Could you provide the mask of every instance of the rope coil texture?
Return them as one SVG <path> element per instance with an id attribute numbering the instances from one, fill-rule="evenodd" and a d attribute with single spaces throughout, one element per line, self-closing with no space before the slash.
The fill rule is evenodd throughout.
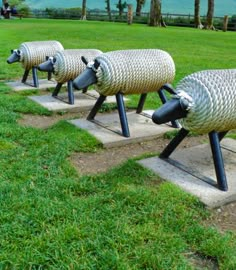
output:
<path id="1" fill-rule="evenodd" d="M 202 134 L 214 131 L 219 132 L 231 130 L 236 128 L 236 69 L 228 69 L 226 70 L 208 70 L 194 73 L 181 80 L 176 89 L 178 91 L 185 91 L 193 100 L 192 106 L 186 118 L 180 119 L 180 124 L 186 129 Z"/>
<path id="2" fill-rule="evenodd" d="M 97 56 L 102 53 L 100 50 L 92 49 L 67 49 L 69 50 L 60 51 L 56 53 L 54 57 L 55 57 L 54 70 L 55 80 L 59 83 L 64 83 L 70 80 L 74 79 L 79 75 L 86 69 L 86 65 L 82 62 L 81 57 L 84 56 L 88 61 L 92 61 Z"/>
<path id="3" fill-rule="evenodd" d="M 60 42 L 56 41 L 35 41 L 33 42 L 26 42 L 21 44 L 19 49 L 21 52 L 21 56 L 20 61 L 22 64 L 23 68 L 27 69 L 25 70 L 30 70 L 32 67 L 37 66 L 46 60 L 46 56 L 54 56 L 58 50 L 59 51 L 60 51 L 64 49 Z"/>
<path id="4" fill-rule="evenodd" d="M 101 54 L 96 58 L 100 65 L 96 74 L 98 81 L 95 87 L 98 92 L 104 96 L 108 96 L 116 94 L 120 92 L 124 94 L 138 94 L 157 91 L 166 83 L 172 83 L 175 76 L 175 65 L 173 60 L 167 52 L 156 49 L 138 49 L 134 50 L 123 50 L 110 52 Z"/>

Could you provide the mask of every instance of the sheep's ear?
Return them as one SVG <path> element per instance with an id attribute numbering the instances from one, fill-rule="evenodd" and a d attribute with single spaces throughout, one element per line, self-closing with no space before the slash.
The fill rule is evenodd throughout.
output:
<path id="1" fill-rule="evenodd" d="M 11 55 L 14 51 L 13 48 L 12 50 L 11 48 Z"/>
<path id="2" fill-rule="evenodd" d="M 83 56 L 81 58 L 82 62 L 86 65 L 88 64 L 88 60 Z"/>
<path id="3" fill-rule="evenodd" d="M 96 60 L 98 59 L 95 59 L 94 64 L 94 68 L 97 69 L 100 65 L 100 63 Z"/>
<path id="4" fill-rule="evenodd" d="M 49 59 L 49 56 L 46 56 L 46 61 L 50 60 Z"/>

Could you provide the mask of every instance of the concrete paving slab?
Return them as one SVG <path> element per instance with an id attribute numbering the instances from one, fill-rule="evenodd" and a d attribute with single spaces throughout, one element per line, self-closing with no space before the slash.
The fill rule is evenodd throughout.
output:
<path id="1" fill-rule="evenodd" d="M 205 144 L 174 151 L 170 157 L 166 160 L 161 159 L 158 157 L 149 158 L 138 161 L 139 164 L 151 170 L 162 178 L 175 184 L 191 194 L 197 196 L 204 204 L 210 208 L 218 207 L 231 202 L 236 201 L 236 141 L 228 138 L 221 141 L 221 147 L 224 160 L 225 169 L 229 190 L 226 192 L 218 189 L 213 161 L 211 151 L 209 144 Z"/>
<path id="2" fill-rule="evenodd" d="M 74 111 L 78 112 L 91 110 L 99 96 L 98 92 L 94 90 L 90 90 L 86 93 L 84 93 L 77 91 L 74 92 L 74 104 L 72 105 L 68 103 L 68 94 L 66 93 L 59 93 L 57 98 L 53 97 L 51 95 L 31 96 L 27 97 L 32 100 L 51 111 Z M 106 99 L 105 103 L 116 103 L 116 99 L 115 96 L 110 96 Z M 124 100 L 125 102 L 129 99 L 125 98 Z"/>
<path id="3" fill-rule="evenodd" d="M 33 85 L 33 81 L 30 80 L 25 83 L 20 82 L 22 81 L 7 82 L 6 85 L 7 85 L 13 89 L 15 91 L 19 91 L 30 90 L 39 89 L 56 88 L 54 87 L 58 84 L 53 80 L 41 79 L 39 81 L 39 87 L 37 88 L 36 89 Z"/>
<path id="4" fill-rule="evenodd" d="M 134 112 L 128 112 L 127 117 L 129 125 L 130 134 L 130 138 L 123 137 L 119 118 L 118 113 L 102 114 L 96 116 L 95 120 L 91 121 L 84 119 L 78 119 L 70 120 L 71 123 L 83 129 L 85 129 L 91 134 L 97 138 L 102 143 L 105 148 L 115 147 L 127 144 L 141 142 L 151 140 L 157 138 L 161 136 L 168 131 L 173 130 L 173 128 L 167 125 L 157 125 L 152 122 L 151 117 L 153 111 L 144 111 L 141 115 Z"/>

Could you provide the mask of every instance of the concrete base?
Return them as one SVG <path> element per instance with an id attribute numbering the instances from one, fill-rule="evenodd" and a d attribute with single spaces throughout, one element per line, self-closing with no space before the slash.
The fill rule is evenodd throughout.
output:
<path id="1" fill-rule="evenodd" d="M 184 149 L 177 150 L 173 152 L 169 159 L 163 160 L 157 157 L 149 158 L 139 161 L 140 164 L 158 174 L 160 177 L 176 184 L 186 191 L 196 196 L 206 205 L 211 208 L 218 207 L 236 200 L 236 141 L 232 139 L 222 139 L 221 146 L 229 190 L 227 192 L 221 191 L 217 188 L 216 176 L 211 151 L 210 146 L 206 144 L 201 145 Z"/>
<path id="2" fill-rule="evenodd" d="M 91 134 L 97 138 L 102 143 L 105 148 L 115 147 L 127 144 L 146 141 L 151 140 L 157 138 L 161 136 L 168 131 L 173 130 L 173 128 L 167 125 L 157 125 L 152 122 L 151 117 L 153 111 L 146 111 L 141 114 L 137 114 L 134 112 L 128 112 L 127 115 L 129 126 L 130 134 L 130 138 L 123 137 L 118 113 L 104 114 L 96 116 L 95 120 L 89 121 L 85 119 L 81 119 L 71 120 L 69 122 L 83 129 L 85 129 Z"/>
<path id="3" fill-rule="evenodd" d="M 74 94 L 74 104 L 72 105 L 68 103 L 68 94 L 66 93 L 59 93 L 57 98 L 56 96 L 56 98 L 51 96 L 52 95 L 33 96 L 29 96 L 29 98 L 44 107 L 51 111 L 74 111 L 78 112 L 91 110 L 99 96 L 98 92 L 94 90 L 90 90 L 86 92 L 88 93 L 83 93 L 80 91 L 75 91 Z M 105 103 L 116 103 L 116 99 L 115 96 L 109 96 L 108 98 L 107 96 Z M 125 98 L 124 100 L 126 101 L 129 99 Z"/>
<path id="4" fill-rule="evenodd" d="M 20 82 L 22 81 L 11 82 L 7 82 L 6 85 L 7 85 L 13 89 L 14 91 L 18 91 L 31 90 L 40 89 L 55 88 L 57 84 L 54 80 L 47 81 L 49 80 L 46 79 L 40 79 L 39 82 L 39 87 L 37 88 L 36 89 L 33 85 L 33 81 L 31 80 L 29 80 L 25 83 Z"/>

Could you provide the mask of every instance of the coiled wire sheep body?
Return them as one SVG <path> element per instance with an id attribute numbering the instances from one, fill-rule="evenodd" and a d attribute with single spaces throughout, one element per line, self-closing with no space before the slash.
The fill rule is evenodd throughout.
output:
<path id="1" fill-rule="evenodd" d="M 57 41 L 53 40 L 54 41 L 42 41 L 26 42 L 21 44 L 19 49 L 21 53 L 20 54 L 20 61 L 24 69 L 28 70 L 35 66 L 37 66 L 44 61 L 45 61 L 47 55 L 48 56 L 53 56 L 59 51 L 65 50 L 64 49 L 61 43 Z"/>
<path id="2" fill-rule="evenodd" d="M 57 52 L 55 56 L 54 57 L 54 70 L 55 80 L 59 83 L 64 83 L 70 80 L 73 80 L 86 69 L 86 67 L 82 61 L 80 57 L 84 56 L 89 60 L 87 61 L 92 61 L 95 57 L 102 53 L 102 51 L 95 49 L 68 49 L 63 51 Z"/>
<path id="3" fill-rule="evenodd" d="M 119 92 L 125 95 L 128 94 L 139 94 L 157 91 L 165 84 L 173 82 L 175 75 L 175 65 L 173 59 L 167 52 L 156 49 L 139 49 L 135 50 L 123 50 L 110 52 L 99 55 L 96 59 L 100 64 L 96 74 L 97 78 L 96 89 L 99 93 L 106 96 L 113 95 Z"/>

